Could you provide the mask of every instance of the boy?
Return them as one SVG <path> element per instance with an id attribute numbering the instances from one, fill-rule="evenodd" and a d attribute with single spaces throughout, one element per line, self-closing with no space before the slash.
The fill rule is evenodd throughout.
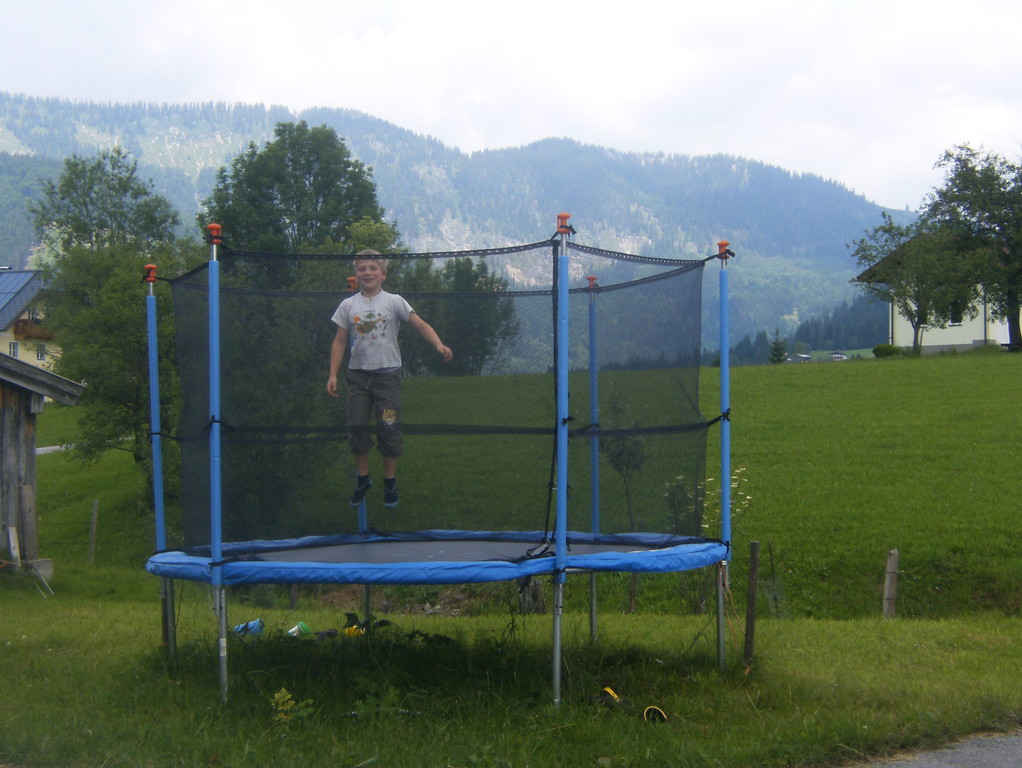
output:
<path id="1" fill-rule="evenodd" d="M 449 363 L 453 357 L 452 351 L 442 343 L 435 330 L 418 316 L 401 296 L 383 291 L 382 286 L 387 275 L 386 261 L 378 251 L 366 249 L 355 255 L 355 275 L 359 291 L 341 302 L 331 319 L 339 327 L 332 343 L 329 376 L 326 388 L 330 396 L 337 397 L 337 377 L 351 338 L 351 353 L 345 378 L 348 388 L 347 402 L 349 425 L 354 428 L 350 438 L 351 449 L 354 454 L 357 476 L 356 487 L 348 503 L 359 507 L 372 484 L 369 474 L 369 453 L 374 441 L 367 430 L 372 410 L 376 412 L 378 449 L 383 458 L 384 502 L 386 507 L 396 507 L 400 501 L 396 485 L 396 464 L 403 451 L 400 423 L 401 356 L 398 344 L 398 333 L 402 322 L 407 322 Z"/>

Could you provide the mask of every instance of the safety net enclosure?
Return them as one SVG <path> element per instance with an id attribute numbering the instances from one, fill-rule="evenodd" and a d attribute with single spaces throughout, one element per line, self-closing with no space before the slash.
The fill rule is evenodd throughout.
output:
<path id="1" fill-rule="evenodd" d="M 521 246 L 485 250 L 388 255 L 384 290 L 400 294 L 454 352 L 448 364 L 406 323 L 399 332 L 403 368 L 400 422 L 405 452 L 398 463 L 399 506 L 384 507 L 380 458 L 374 447 L 370 460 L 374 486 L 358 508 L 348 504 L 355 482 L 343 385 L 335 398 L 326 389 L 336 307 L 352 291 L 353 255 L 268 254 L 226 249 L 215 239 L 209 264 L 172 280 L 177 356 L 184 405 L 172 435 L 181 449 L 182 546 L 167 547 L 165 530 L 157 533 L 158 549 L 146 568 L 157 575 L 226 585 L 248 583 L 467 583 L 579 571 L 680 571 L 719 563 L 728 557 L 726 505 L 704 515 L 707 432 L 716 420 L 702 416 L 699 394 L 703 260 L 646 257 L 578 245 L 561 229 L 553 238 Z M 395 319 L 368 313 L 359 332 L 395 333 Z"/>

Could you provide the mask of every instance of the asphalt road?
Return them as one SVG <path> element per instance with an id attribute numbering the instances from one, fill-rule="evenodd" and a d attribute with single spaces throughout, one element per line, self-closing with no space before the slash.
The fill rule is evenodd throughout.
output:
<path id="1" fill-rule="evenodd" d="M 1022 731 L 1008 734 L 987 734 L 969 737 L 945 749 L 902 755 L 893 758 L 855 765 L 849 768 L 1022 768 Z"/>

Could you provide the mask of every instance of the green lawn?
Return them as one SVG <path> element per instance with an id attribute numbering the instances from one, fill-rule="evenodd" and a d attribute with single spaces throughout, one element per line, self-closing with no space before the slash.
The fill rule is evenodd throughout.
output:
<path id="1" fill-rule="evenodd" d="M 278 766 L 826 766 L 946 740 L 979 730 L 1016 728 L 1022 717 L 1022 696 L 1017 685 L 1022 564 L 1015 551 L 1019 534 L 1016 469 L 1021 464 L 1015 410 L 1022 357 L 994 351 L 947 356 L 735 369 L 732 380 L 732 435 L 737 482 L 726 674 L 716 671 L 713 614 L 692 613 L 707 574 L 642 576 L 637 615 L 625 615 L 628 575 L 601 575 L 600 638 L 589 640 L 586 576 L 568 578 L 563 703 L 550 706 L 550 617 L 518 613 L 514 584 L 374 589 L 374 610 L 393 625 L 369 636 L 298 641 L 285 631 L 301 619 L 317 630 L 342 627 L 346 610 L 362 611 L 360 587 L 254 588 L 231 590 L 231 623 L 263 618 L 267 635 L 261 642 L 230 641 L 231 699 L 225 706 L 218 699 L 214 619 L 206 586 L 178 583 L 179 660 L 169 666 L 160 646 L 158 581 L 142 571 L 154 540 L 147 485 L 123 451 L 82 467 L 69 452 L 38 457 L 40 554 L 56 561 L 51 593 L 27 576 L 0 577 L 0 666 L 5 672 L 0 718 L 0 760 L 36 768 L 63 766 L 273 765 Z M 761 597 L 755 662 L 741 663 L 748 546 L 761 542 Z M 73 410 L 49 407 L 40 422 L 40 444 L 73 441 Z M 886 552 L 900 552 L 897 620 L 880 619 Z M 89 520 L 98 500 L 97 562 L 88 563 Z M 704 413 L 715 413 L 714 370 L 704 372 Z M 652 703 L 668 713 L 667 723 L 644 723 L 641 710 Z M 607 703 L 603 687 L 610 686 L 627 703 Z"/>

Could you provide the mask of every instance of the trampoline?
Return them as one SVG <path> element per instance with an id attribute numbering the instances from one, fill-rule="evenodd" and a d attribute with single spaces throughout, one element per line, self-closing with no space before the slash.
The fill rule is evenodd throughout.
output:
<path id="1" fill-rule="evenodd" d="M 265 541 L 223 545 L 220 569 L 222 585 L 265 583 L 451 584 L 503 581 L 564 572 L 671 572 L 704 567 L 720 561 L 727 555 L 722 542 L 663 534 L 569 534 L 563 568 L 558 569 L 546 532 L 464 531 L 424 531 L 411 535 L 383 533 L 314 537 L 290 541 Z M 210 554 L 201 550 L 191 554 L 179 551 L 154 554 L 147 567 L 153 574 L 191 581 L 212 582 L 212 560 Z"/>
<path id="2" fill-rule="evenodd" d="M 556 234 L 544 241 L 505 248 L 389 255 L 387 290 L 403 295 L 454 351 L 455 361 L 444 367 L 408 329 L 400 335 L 404 373 L 401 426 L 408 452 L 400 461 L 401 505 L 384 510 L 380 493 L 353 508 L 347 504 L 354 477 L 343 401 L 328 397 L 324 387 L 334 329 L 328 319 L 350 284 L 351 254 L 272 254 L 227 248 L 218 225 L 210 225 L 210 259 L 205 265 L 170 280 L 182 409 L 173 434 L 162 432 L 154 266 L 146 274 L 157 544 L 146 570 L 162 578 L 165 638 L 174 649 L 173 581 L 184 580 L 211 584 L 218 623 L 222 695 L 227 698 L 227 587 L 251 584 L 458 584 L 550 576 L 554 589 L 554 703 L 560 700 L 560 625 L 564 585 L 569 573 L 672 572 L 718 566 L 718 656 L 724 665 L 723 590 L 730 547 L 730 483 L 722 482 L 719 515 L 704 514 L 707 432 L 721 428 L 721 478 L 730 477 L 727 288 L 728 243 L 706 259 L 677 259 L 616 252 L 574 243 L 568 214 L 559 214 Z M 714 259 L 720 263 L 720 416 L 704 418 L 699 405 L 703 268 Z M 180 448 L 181 522 L 170 546 L 164 499 L 164 436 Z"/>

